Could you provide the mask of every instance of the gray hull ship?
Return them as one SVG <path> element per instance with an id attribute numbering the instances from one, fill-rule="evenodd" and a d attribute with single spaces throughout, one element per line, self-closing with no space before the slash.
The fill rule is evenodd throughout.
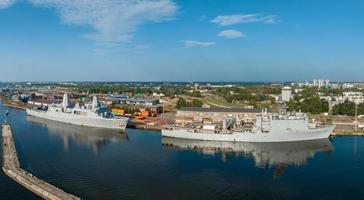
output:
<path id="1" fill-rule="evenodd" d="M 114 129 L 125 130 L 128 121 L 128 117 L 116 117 L 112 116 L 108 108 L 104 106 L 100 106 L 98 100 L 95 95 L 91 104 L 86 104 L 82 107 L 77 104 L 74 106 L 70 106 L 70 102 L 68 94 L 64 94 L 63 100 L 62 104 L 53 104 L 49 106 L 47 110 L 31 109 L 26 110 L 27 114 L 31 116 L 57 121 L 76 125 L 93 127 Z"/>
<path id="2" fill-rule="evenodd" d="M 254 119 L 246 119 L 248 118 L 236 119 L 228 116 L 223 120 L 222 125 L 218 124 L 193 125 L 173 126 L 166 126 L 162 131 L 162 136 L 176 138 L 216 141 L 239 142 L 279 142 L 302 141 L 321 139 L 328 138 L 335 127 L 334 125 L 328 125 L 318 124 L 310 121 L 304 113 L 275 114 L 263 112 Z"/>

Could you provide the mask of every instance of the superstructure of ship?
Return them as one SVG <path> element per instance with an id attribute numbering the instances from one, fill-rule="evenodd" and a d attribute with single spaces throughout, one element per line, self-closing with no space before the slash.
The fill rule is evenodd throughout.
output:
<path id="1" fill-rule="evenodd" d="M 167 137 L 200 140 L 218 141 L 237 142 L 279 142 L 302 141 L 321 139 L 329 137 L 335 126 L 321 123 L 317 123 L 309 119 L 305 113 L 298 112 L 286 113 L 271 113 L 266 110 L 262 110 L 262 112 L 257 115 L 255 119 L 249 118 L 243 118 L 228 116 L 225 117 L 220 124 L 202 124 L 198 125 L 194 124 L 174 125 L 165 126 L 162 130 L 162 136 Z"/>
<path id="2" fill-rule="evenodd" d="M 77 102 L 77 104 L 73 106 L 70 101 L 69 97 L 67 93 L 64 93 L 62 104 L 52 104 L 45 108 L 39 108 L 27 109 L 26 111 L 28 115 L 41 118 L 77 125 L 84 126 L 93 127 L 114 129 L 125 130 L 127 123 L 129 119 L 127 117 L 113 116 L 109 109 L 106 106 L 100 105 L 97 96 L 93 96 L 92 102 L 81 106 Z"/>

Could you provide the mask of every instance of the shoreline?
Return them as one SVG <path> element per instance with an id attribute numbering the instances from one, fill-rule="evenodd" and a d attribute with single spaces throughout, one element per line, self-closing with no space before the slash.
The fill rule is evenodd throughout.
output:
<path id="1" fill-rule="evenodd" d="M 162 127 L 158 125 L 149 125 L 145 123 L 139 123 L 132 120 L 130 122 L 129 120 L 127 127 L 132 129 L 145 130 L 157 131 L 161 131 Z M 6 103 L 2 102 L 2 105 L 6 107 L 8 107 L 25 111 L 25 110 L 29 108 L 27 105 L 17 105 L 9 103 Z"/>
<path id="2" fill-rule="evenodd" d="M 127 128 L 143 130 L 160 131 L 162 130 L 162 126 L 157 124 L 149 124 L 145 122 L 144 123 L 140 122 L 137 122 L 133 119 L 129 119 L 127 126 Z"/>
<path id="3" fill-rule="evenodd" d="M 25 105 L 17 105 L 5 103 L 2 103 L 3 106 L 13 108 L 22 110 L 26 110 L 28 107 Z"/>
<path id="4" fill-rule="evenodd" d="M 364 136 L 364 132 L 356 133 L 347 133 L 349 132 L 337 133 L 333 132 L 329 135 L 332 136 L 338 137 L 349 136 Z"/>
<path id="5" fill-rule="evenodd" d="M 163 128 L 159 125 L 151 125 L 144 123 L 139 123 L 132 120 L 130 120 L 127 126 L 128 128 L 142 130 L 161 131 L 161 128 Z M 344 128 L 344 131 L 342 128 L 344 127 L 338 128 L 338 127 L 334 129 L 334 131 L 329 135 L 332 136 L 340 137 L 347 136 L 364 136 L 364 131 L 355 133 L 353 132 L 355 131 Z M 2 104 L 3 106 L 21 110 L 25 111 L 28 107 L 27 105 L 17 105 L 9 103 L 6 103 L 2 102 Z"/>

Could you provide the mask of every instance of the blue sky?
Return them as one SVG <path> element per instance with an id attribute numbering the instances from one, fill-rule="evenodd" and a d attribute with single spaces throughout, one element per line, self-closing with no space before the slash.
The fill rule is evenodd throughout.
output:
<path id="1" fill-rule="evenodd" d="M 308 80 L 316 78 L 325 78 L 341 81 L 364 81 L 364 55 L 364 1 L 359 0 L 348 1 L 332 0 L 228 0 L 163 0 L 159 1 L 77 0 L 0 0 L 0 81 L 7 81 L 182 81 L 275 81 Z"/>

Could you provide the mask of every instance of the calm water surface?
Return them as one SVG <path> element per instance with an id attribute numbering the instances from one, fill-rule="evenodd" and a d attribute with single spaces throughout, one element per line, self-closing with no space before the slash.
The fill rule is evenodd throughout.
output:
<path id="1" fill-rule="evenodd" d="M 27 117 L 23 111 L 13 109 L 9 109 L 10 113 L 9 119 L 13 127 L 15 140 L 22 167 L 42 179 L 84 199 L 272 199 L 364 199 L 364 137 L 350 137 L 334 138 L 312 142 L 277 144 L 262 144 L 203 142 L 162 138 L 158 132 L 145 131 L 129 129 L 123 134 L 111 130 L 91 129 Z M 0 176 L 0 199 L 37 199 L 37 197 L 2 174 Z M 4 113 L 6 109 L 0 106 L 0 113 Z"/>

